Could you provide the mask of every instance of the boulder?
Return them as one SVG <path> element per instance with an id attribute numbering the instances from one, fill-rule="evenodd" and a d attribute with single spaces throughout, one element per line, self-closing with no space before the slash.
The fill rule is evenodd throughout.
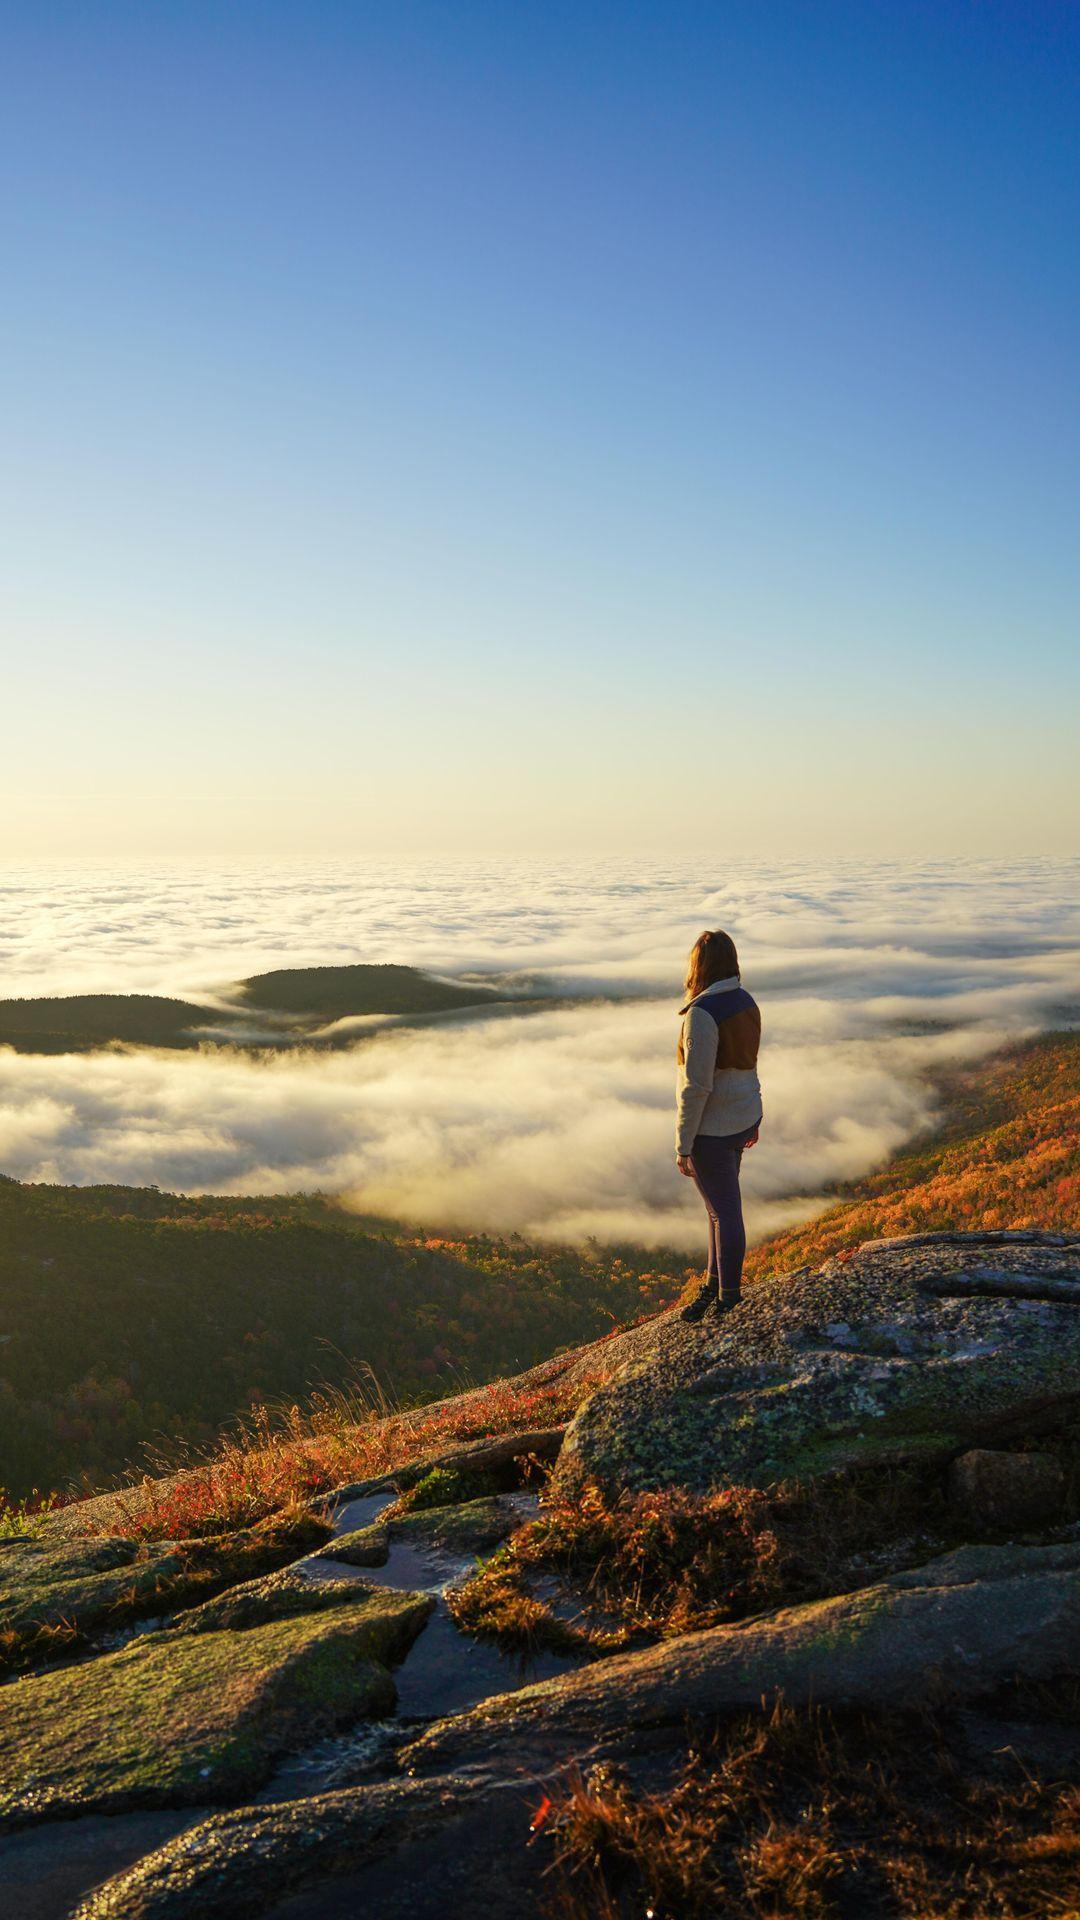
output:
<path id="1" fill-rule="evenodd" d="M 15 1681 L 5 1689 L 0 1731 L 0 1825 L 75 1814 L 201 1803 L 248 1794 L 267 1778 L 276 1759 L 299 1742 L 310 1743 L 351 1720 L 392 1712 L 396 1693 L 388 1666 L 401 1658 L 428 1618 L 433 1602 L 425 1595 L 353 1588 L 353 1605 L 255 1626 L 246 1632 L 152 1633 L 91 1661 Z"/>
<path id="2" fill-rule="evenodd" d="M 951 1507 L 963 1518 L 989 1529 L 1032 1528 L 1049 1523 L 1059 1516 L 1064 1502 L 1065 1478 L 1061 1463 L 1053 1454 L 1008 1452 L 999 1450 L 970 1449 L 951 1462 L 948 1475 L 948 1495 Z"/>
<path id="3" fill-rule="evenodd" d="M 725 1319 L 688 1326 L 668 1315 L 646 1326 L 612 1378 L 586 1400 L 568 1429 L 555 1474 L 567 1486 L 594 1478 L 608 1494 L 678 1485 L 701 1493 L 730 1483 L 757 1486 L 880 1462 L 946 1458 L 983 1438 L 999 1437 L 1074 1404 L 1080 1392 L 1080 1283 L 1080 1258 L 1055 1235 L 1010 1240 L 994 1235 L 994 1292 L 962 1290 L 966 1270 L 985 1273 L 986 1236 L 949 1234 L 942 1245 L 925 1236 L 886 1244 L 869 1242 L 810 1273 L 774 1276 L 749 1288 L 740 1306 Z M 1014 1296 L 1007 1291 L 1010 1273 L 1025 1283 Z"/>
<path id="4" fill-rule="evenodd" d="M 536 1864 L 525 1841 L 538 1795 L 529 1782 L 440 1778 L 436 1780 L 397 1780 L 316 1795 L 300 1801 L 217 1813 L 98 1887 L 70 1916 L 70 1920 L 233 1920 L 276 1912 L 278 1902 L 307 1888 L 314 1889 L 312 1912 L 379 1916 L 379 1920 L 413 1920 L 487 1912 L 538 1913 Z"/>

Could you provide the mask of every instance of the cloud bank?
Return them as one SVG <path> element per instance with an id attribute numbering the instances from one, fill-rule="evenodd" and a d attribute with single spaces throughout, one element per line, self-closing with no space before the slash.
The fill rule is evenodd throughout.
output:
<path id="1" fill-rule="evenodd" d="M 697 1245 L 701 1204 L 672 1166 L 672 1048 L 675 1023 L 670 1006 L 649 1003 L 564 1010 L 455 1027 L 389 1031 L 351 1052 L 258 1057 L 216 1050 L 193 1055 L 132 1051 L 61 1058 L 3 1054 L 0 1166 L 26 1180 L 153 1183 L 172 1190 L 235 1193 L 315 1188 L 347 1193 L 362 1210 L 429 1222 L 577 1239 L 587 1236 Z M 816 1210 L 810 1197 L 828 1180 L 856 1175 L 885 1158 L 933 1115 L 934 1103 L 919 1073 L 941 1060 L 976 1056 L 1000 1041 L 1004 1030 L 987 1026 L 954 1034 L 886 1039 L 818 1037 L 827 1008 L 801 1032 L 790 1008 L 762 1063 L 768 1114 L 762 1142 L 744 1163 L 749 1225 L 759 1235 Z"/>
<path id="2" fill-rule="evenodd" d="M 763 1141 L 743 1162 L 748 1224 L 753 1238 L 818 1211 L 824 1182 L 861 1175 L 935 1118 L 928 1073 L 1045 1025 L 1076 1022 L 1080 950 L 1075 867 L 1060 861 L 1001 867 L 740 868 L 718 886 L 709 875 L 511 868 L 396 872 L 294 869 L 275 873 L 124 870 L 59 889 L 56 874 L 8 875 L 4 992 L 82 987 L 198 992 L 263 967 L 360 959 L 407 961 L 458 977 L 471 971 L 591 999 L 531 1014 L 378 1031 L 346 1051 L 254 1057 L 210 1047 L 196 1053 L 126 1051 L 41 1058 L 0 1050 L 0 1168 L 22 1179 L 136 1183 L 231 1194 L 318 1188 L 347 1195 L 356 1207 L 426 1224 L 699 1247 L 701 1203 L 673 1167 L 672 1092 L 678 982 L 687 945 L 704 924 L 724 924 L 738 938 L 745 980 L 764 1005 Z"/>

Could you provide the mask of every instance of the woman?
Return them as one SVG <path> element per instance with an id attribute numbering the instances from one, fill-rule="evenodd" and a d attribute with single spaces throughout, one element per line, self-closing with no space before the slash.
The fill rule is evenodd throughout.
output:
<path id="1" fill-rule="evenodd" d="M 678 1054 L 676 1147 L 678 1168 L 698 1186 L 708 1213 L 708 1260 L 704 1281 L 680 1317 L 691 1322 L 723 1315 L 739 1302 L 745 1245 L 739 1179 L 742 1150 L 756 1143 L 763 1111 L 757 1069 L 761 1022 L 757 1004 L 741 985 L 737 951 L 729 934 L 718 930 L 703 932 L 690 951 Z"/>

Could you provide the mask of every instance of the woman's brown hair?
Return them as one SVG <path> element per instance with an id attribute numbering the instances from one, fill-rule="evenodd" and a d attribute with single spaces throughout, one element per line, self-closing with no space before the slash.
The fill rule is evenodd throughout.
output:
<path id="1" fill-rule="evenodd" d="M 689 956 L 684 990 L 688 998 L 695 997 L 717 981 L 739 975 L 739 964 L 737 951 L 731 936 L 722 930 L 704 931 L 694 943 Z"/>

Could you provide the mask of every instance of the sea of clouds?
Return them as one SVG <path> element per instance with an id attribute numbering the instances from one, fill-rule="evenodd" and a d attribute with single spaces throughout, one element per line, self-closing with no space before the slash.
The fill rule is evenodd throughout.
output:
<path id="1" fill-rule="evenodd" d="M 701 1203 L 673 1166 L 673 1055 L 685 950 L 703 926 L 726 926 L 739 944 L 744 979 L 764 1008 L 762 1071 L 766 1120 L 760 1145 L 743 1160 L 748 1227 L 753 1238 L 820 1210 L 822 1185 L 877 1166 L 936 1117 L 935 1070 L 1049 1026 L 1075 1025 L 1080 997 L 1080 893 L 1076 861 L 691 866 L 675 870 L 614 864 L 390 866 L 330 864 L 9 868 L 0 886 L 0 994 L 135 990 L 212 998 L 243 976 L 275 966 L 394 960 L 456 978 L 477 974 L 524 996 L 542 987 L 565 1002 L 540 1011 L 377 1030 L 344 1051 L 250 1055 L 210 1046 L 196 1053 L 117 1049 L 91 1055 L 31 1056 L 0 1048 L 0 1169 L 21 1179 L 156 1184 L 162 1188 L 227 1193 L 320 1189 L 346 1195 L 357 1208 L 423 1224 L 698 1247 Z"/>

